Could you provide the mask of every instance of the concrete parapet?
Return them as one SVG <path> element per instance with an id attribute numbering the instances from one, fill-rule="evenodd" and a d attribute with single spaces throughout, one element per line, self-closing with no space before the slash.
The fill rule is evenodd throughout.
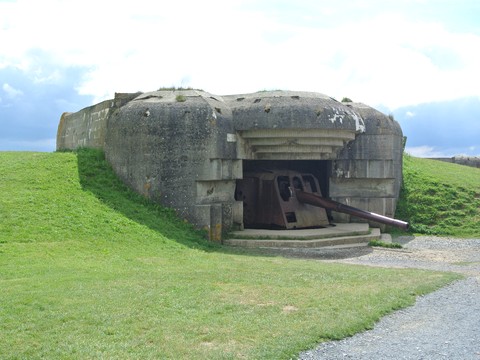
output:
<path id="1" fill-rule="evenodd" d="M 62 114 L 57 133 L 57 150 L 74 149 L 81 147 L 104 148 L 106 129 L 106 124 L 112 104 L 111 99 L 98 104 L 81 110 L 75 113 L 66 113 Z"/>

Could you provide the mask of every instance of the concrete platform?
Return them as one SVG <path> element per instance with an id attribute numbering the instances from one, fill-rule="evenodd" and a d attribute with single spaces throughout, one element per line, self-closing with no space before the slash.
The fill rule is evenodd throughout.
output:
<path id="1" fill-rule="evenodd" d="M 369 228 L 368 224 L 360 223 L 350 223 L 348 224 L 337 224 L 334 226 L 316 229 L 283 230 L 248 229 L 231 233 L 231 238 L 223 241 L 224 245 L 254 248 L 319 248 L 350 247 L 367 246 L 369 241 L 376 240 L 380 240 L 381 236 L 380 230 L 376 228 Z"/>

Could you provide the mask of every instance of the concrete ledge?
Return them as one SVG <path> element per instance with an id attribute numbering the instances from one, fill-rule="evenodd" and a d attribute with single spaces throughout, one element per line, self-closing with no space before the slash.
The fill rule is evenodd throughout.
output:
<path id="1" fill-rule="evenodd" d="M 300 230 L 261 230 L 249 229 L 239 232 L 231 233 L 235 238 L 223 240 L 223 244 L 231 246 L 236 246 L 250 248 L 260 248 L 264 247 L 271 248 L 316 248 L 335 247 L 366 246 L 370 240 L 379 240 L 381 236 L 380 230 L 376 228 L 370 229 L 367 224 L 339 224 L 338 226 L 329 228 Z"/>
<path id="2" fill-rule="evenodd" d="M 343 224 L 336 224 L 336 226 L 314 229 L 281 230 L 251 229 L 246 229 L 242 231 L 237 231 L 230 233 L 231 237 L 237 239 L 258 239 L 281 240 L 304 240 L 319 239 L 342 236 L 367 235 L 371 232 L 367 223 L 345 223 Z"/>

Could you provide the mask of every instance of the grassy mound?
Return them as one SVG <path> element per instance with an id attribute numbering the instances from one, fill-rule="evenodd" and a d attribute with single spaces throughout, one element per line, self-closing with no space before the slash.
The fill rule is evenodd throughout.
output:
<path id="1" fill-rule="evenodd" d="M 117 179 L 98 151 L 83 150 L 77 153 L 0 153 L 0 310 L 0 354 L 3 359 L 78 358 L 172 358 L 223 359 L 227 358 L 266 359 L 287 359 L 323 340 L 341 338 L 371 327 L 382 316 L 396 309 L 412 304 L 416 295 L 431 291 L 458 277 L 452 274 L 414 270 L 382 269 L 260 256 L 234 252 L 206 241 L 204 236 L 179 219 L 170 211 L 149 203 L 123 186 Z"/>
<path id="2" fill-rule="evenodd" d="M 450 235 L 460 237 L 480 237 L 480 169 L 428 159 L 416 158 L 405 154 L 404 159 L 404 181 L 396 214 L 398 218 L 408 220 L 411 226 L 411 231 L 415 233 L 438 235 Z"/>

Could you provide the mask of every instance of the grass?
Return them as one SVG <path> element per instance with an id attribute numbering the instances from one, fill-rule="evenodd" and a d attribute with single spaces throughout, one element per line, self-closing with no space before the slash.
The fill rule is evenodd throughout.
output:
<path id="1" fill-rule="evenodd" d="M 404 181 L 397 210 L 396 217 L 410 221 L 411 232 L 415 233 L 435 235 L 444 235 L 462 237 L 480 237 L 480 169 L 428 159 L 416 158 L 405 154 L 404 159 Z"/>
<path id="2" fill-rule="evenodd" d="M 176 101 L 179 102 L 184 102 L 186 101 L 186 97 L 184 95 L 180 94 L 176 96 Z"/>
<path id="3" fill-rule="evenodd" d="M 190 90 L 195 90 L 204 91 L 200 89 L 195 89 L 191 87 L 180 87 L 173 86 L 169 87 L 161 87 L 156 91 L 173 91 Z"/>
<path id="4" fill-rule="evenodd" d="M 247 252 L 235 252 L 206 241 L 203 234 L 177 218 L 173 212 L 149 203 L 122 185 L 105 162 L 101 151 L 82 150 L 77 153 L 0 153 L 0 321 L 0 353 L 2 359 L 90 359 L 94 358 L 247 359 L 288 359 L 324 340 L 339 339 L 372 327 L 381 316 L 413 303 L 416 296 L 436 289 L 457 278 L 455 274 L 413 270 L 383 269 L 253 255 Z"/>
<path id="5" fill-rule="evenodd" d="M 382 247 L 387 248 L 400 249 L 404 247 L 400 244 L 395 242 L 389 243 L 382 241 L 377 240 L 373 240 L 369 242 L 368 245 L 374 247 Z"/>

